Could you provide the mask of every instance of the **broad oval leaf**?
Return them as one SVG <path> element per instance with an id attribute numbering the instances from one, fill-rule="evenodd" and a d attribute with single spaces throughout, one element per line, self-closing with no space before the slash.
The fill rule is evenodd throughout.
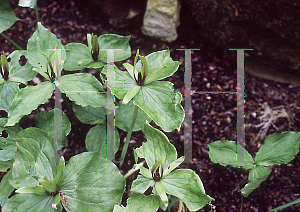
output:
<path id="1" fill-rule="evenodd" d="M 179 130 L 182 123 L 184 119 L 184 111 L 180 103 L 176 98 L 177 94 L 174 93 L 173 88 L 173 84 L 169 82 L 163 81 L 155 81 L 151 83 L 141 87 L 140 91 L 136 95 L 133 99 L 134 104 L 141 108 L 151 119 L 165 131 L 168 132 L 174 131 L 175 129 Z"/>
<path id="2" fill-rule="evenodd" d="M 13 191 L 14 190 L 13 186 L 11 186 L 9 182 L 12 178 L 12 170 L 9 170 L 3 177 L 1 180 L 0 185 L 0 197 L 3 196 L 9 197 Z"/>
<path id="3" fill-rule="evenodd" d="M 28 54 L 26 50 L 16 50 L 14 51 L 7 57 L 11 58 L 11 62 L 7 63 L 9 64 L 10 74 L 9 72 L 9 77 L 18 77 L 23 79 L 27 81 L 31 81 L 37 74 L 36 72 L 32 70 L 33 67 L 31 66 L 29 62 L 28 62 L 23 66 L 20 65 L 19 62 L 21 56 L 25 56 L 26 60 L 28 58 L 27 55 Z"/>
<path id="4" fill-rule="evenodd" d="M 152 195 L 146 196 L 143 194 L 137 192 L 131 191 L 131 194 L 127 201 L 127 205 L 124 209 L 124 206 L 123 208 L 117 205 L 115 205 L 114 210 L 113 212 L 133 212 L 137 211 L 148 212 L 156 212 L 158 209 L 160 204 L 160 200 L 159 196 L 155 195 Z"/>
<path id="5" fill-rule="evenodd" d="M 131 55 L 131 48 L 129 44 L 129 41 L 131 36 L 124 36 L 113 34 L 105 34 L 98 37 L 98 40 L 100 48 L 98 59 L 102 61 L 103 63 L 107 63 L 107 51 L 112 50 L 114 50 L 114 62 L 124 60 L 130 57 Z"/>
<path id="6" fill-rule="evenodd" d="M 9 150 L 0 150 L 0 161 L 6 161 L 13 160 L 15 156 L 14 152 Z"/>
<path id="7" fill-rule="evenodd" d="M 51 134 L 37 128 L 32 127 L 24 130 L 17 134 L 15 138 L 16 142 L 16 147 L 15 160 L 13 168 L 13 181 L 9 182 L 16 188 L 31 186 L 35 187 L 38 179 L 42 179 L 45 175 L 49 180 L 53 180 L 56 174 L 57 165 L 54 160 L 59 158 L 58 155 L 54 149 L 54 141 Z M 33 168 L 36 171 L 32 171 Z"/>
<path id="8" fill-rule="evenodd" d="M 47 60 L 43 55 L 42 57 L 41 53 L 49 57 L 52 52 L 54 52 L 54 48 L 60 49 L 64 49 L 63 45 L 59 39 L 57 39 L 56 35 L 50 32 L 51 31 L 47 29 L 39 22 L 38 22 L 36 30 L 32 36 L 28 41 L 27 46 L 27 50 L 28 62 L 33 66 L 43 71 L 43 72 L 47 72 Z M 65 61 L 66 59 L 66 55 L 65 51 L 61 51 L 61 60 Z M 51 63 L 54 69 L 54 55 L 52 55 L 50 59 Z M 50 69 L 49 66 L 48 69 Z"/>
<path id="9" fill-rule="evenodd" d="M 127 71 L 123 71 L 119 70 L 114 64 L 115 79 L 114 77 L 114 86 L 113 88 L 110 84 L 112 83 L 108 83 L 107 86 L 111 89 L 109 90 L 114 91 L 115 96 L 120 99 L 123 99 L 124 97 L 131 87 L 132 87 L 137 84 L 136 83 L 135 81 L 130 75 Z M 102 72 L 103 73 L 107 76 L 108 74 L 108 66 L 105 66 Z"/>
<path id="10" fill-rule="evenodd" d="M 0 110 L 4 110 L 8 112 L 11 106 L 12 102 L 16 95 L 19 91 L 19 83 L 13 81 L 9 81 L 9 80 L 1 84 L 0 85 L 0 94 L 1 98 L 0 105 Z M 2 78 L 0 75 L 0 79 Z"/>
<path id="11" fill-rule="evenodd" d="M 110 148 L 108 148 L 107 135 L 107 129 L 106 125 L 102 125 L 98 124 L 90 129 L 86 136 L 86 140 L 85 141 L 87 150 L 90 152 L 99 152 L 101 157 L 106 158 L 109 154 L 106 152 L 110 150 Z M 120 140 L 119 134 L 117 129 L 115 129 L 114 133 L 114 147 L 114 151 L 112 155 L 113 155 L 117 152 L 119 148 Z M 109 160 L 113 160 L 115 158 L 108 158 Z"/>
<path id="12" fill-rule="evenodd" d="M 262 177 L 253 179 L 253 180 L 246 184 L 244 188 L 240 190 L 242 191 L 241 192 L 244 197 L 248 197 L 250 193 L 258 187 L 259 187 L 260 184 L 264 181 L 265 181 L 268 176 L 264 176 Z"/>
<path id="13" fill-rule="evenodd" d="M 5 205 L 2 211 L 3 212 L 14 212 L 18 211 L 35 212 L 39 211 L 40 212 L 61 212 L 62 208 L 61 204 L 57 204 L 57 209 L 52 208 L 53 200 L 53 196 L 50 195 L 46 196 L 42 196 L 34 194 L 27 193 L 25 194 L 19 194 L 15 195 L 11 198 L 8 201 Z"/>
<path id="14" fill-rule="evenodd" d="M 259 165 L 256 165 L 255 167 L 251 169 L 249 173 L 248 180 L 251 181 L 256 180 L 254 179 L 259 178 L 266 177 L 267 178 L 270 174 L 272 170 L 267 168 L 267 167 Z"/>
<path id="15" fill-rule="evenodd" d="M 162 178 L 160 182 L 162 183 L 167 193 L 177 197 L 184 202 L 190 211 L 196 211 L 204 207 L 206 204 L 214 199 L 209 196 L 205 194 L 205 191 L 202 183 L 198 175 L 193 171 L 189 169 L 179 169 L 172 172 L 166 176 Z"/>
<path id="16" fill-rule="evenodd" d="M 137 157 L 141 158 L 145 158 L 148 166 L 151 169 L 155 163 L 155 159 L 157 160 L 161 159 L 158 157 L 160 156 L 166 168 L 173 162 L 177 159 L 177 152 L 174 146 L 169 142 L 167 137 L 161 132 L 158 130 L 154 128 L 149 124 L 145 124 L 143 129 L 143 133 L 144 133 L 147 139 L 147 142 L 145 143 L 140 147 L 134 150 L 135 156 L 136 161 L 137 161 Z"/>
<path id="17" fill-rule="evenodd" d="M 105 93 L 101 84 L 93 75 L 86 73 L 77 73 L 75 74 L 71 74 L 62 76 L 61 83 L 62 92 L 67 94 L 68 98 L 69 98 L 77 104 L 82 106 L 84 107 L 88 106 L 97 107 L 102 107 L 106 106 L 106 93 Z"/>
<path id="18" fill-rule="evenodd" d="M 68 118 L 66 114 L 59 109 L 57 108 L 56 108 L 52 110 L 48 112 L 49 111 L 42 111 L 37 114 L 34 119 L 36 123 L 36 127 L 41 129 L 47 132 L 51 133 L 52 137 L 57 141 L 63 140 L 62 141 L 62 146 L 58 146 L 58 149 L 60 149 L 68 143 L 67 135 L 70 133 L 71 129 L 71 123 Z M 55 120 L 58 120 L 58 126 L 55 125 Z M 55 117 L 58 117 L 58 119 L 55 119 Z"/>
<path id="19" fill-rule="evenodd" d="M 209 155 L 210 158 L 213 163 L 218 163 L 223 166 L 230 165 L 234 167 L 241 167 L 244 169 L 250 169 L 254 167 L 253 159 L 246 149 L 243 148 L 240 144 L 236 144 L 236 142 L 234 141 L 230 141 L 226 140 L 224 141 L 216 141 L 212 143 L 208 144 L 209 150 L 210 148 Z M 239 158 L 241 158 L 244 160 L 238 161 L 237 159 L 237 155 L 239 155 L 238 159 Z"/>
<path id="20" fill-rule="evenodd" d="M 0 2 L 0 33 L 1 33 L 11 27 L 16 21 L 21 20 L 17 18 L 13 10 L 7 0 L 3 0 L 1 1 Z"/>
<path id="21" fill-rule="evenodd" d="M 120 173 L 118 168 L 111 162 L 101 158 L 99 153 L 85 152 L 72 157 L 66 167 L 64 173 L 64 179 L 62 183 L 61 190 L 65 195 L 70 203 L 70 207 L 75 209 L 77 211 L 113 211 L 114 205 L 116 204 L 120 204 L 122 199 L 125 184 L 125 180 Z M 68 211 L 72 211 L 66 207 L 64 208 Z"/>
<path id="22" fill-rule="evenodd" d="M 106 122 L 106 108 L 104 107 L 90 107 L 92 106 L 83 107 L 79 105 L 75 104 L 72 104 L 72 107 L 75 114 L 78 119 L 83 123 L 94 125 L 95 124 L 105 124 Z"/>
<path id="23" fill-rule="evenodd" d="M 54 89 L 54 85 L 50 82 L 48 81 L 44 81 L 46 82 L 42 82 L 35 86 L 28 86 L 20 90 L 20 91 L 16 96 L 13 101 L 8 113 L 8 121 L 6 125 L 7 126 L 12 126 L 20 120 L 23 116 L 28 114 L 30 113 L 40 105 L 46 102 L 52 95 Z"/>
<path id="24" fill-rule="evenodd" d="M 19 65 L 19 60 L 22 55 L 26 56 L 27 52 L 28 51 L 22 50 L 17 50 L 13 52 L 7 57 L 11 58 L 11 62 L 8 62 L 9 68 L 9 79 L 3 83 L 0 84 L 0 94 L 1 98 L 0 105 L 0 110 L 3 109 L 8 112 L 13 100 L 15 96 L 19 91 L 19 86 L 20 82 L 27 85 L 27 81 L 29 81 L 33 79 L 37 74 L 36 72 L 32 70 L 32 66 L 27 62 L 24 66 Z M 0 79 L 1 81 L 2 77 L 0 74 Z"/>
<path id="25" fill-rule="evenodd" d="M 128 104 L 124 105 L 123 106 L 122 101 L 120 101 L 118 106 L 119 107 L 115 109 L 115 114 L 116 126 L 124 131 L 128 132 L 131 122 L 133 115 L 134 107 L 133 101 L 130 101 Z M 151 122 L 151 118 L 143 111 L 139 108 L 138 107 L 138 112 L 137 116 L 133 129 L 133 131 L 138 131 L 142 129 L 143 128 L 146 121 L 146 119 L 149 123 Z"/>
<path id="26" fill-rule="evenodd" d="M 14 138 L 19 132 L 23 130 L 19 125 L 20 124 L 17 124 L 13 126 L 8 126 L 4 127 L 7 122 L 7 118 L 0 118 L 0 133 L 1 133 L 5 130 L 9 137 L 5 138 L 0 137 L 0 148 L 6 150 L 15 150 L 15 142 Z"/>
<path id="27" fill-rule="evenodd" d="M 1 133 L 5 130 L 9 137 L 5 138 L 0 137 L 0 149 L 0 154 L 2 154 L 1 152 L 4 151 L 9 151 L 12 156 L 12 154 L 14 155 L 15 153 L 15 146 L 16 146 L 14 138 L 17 134 L 18 133 L 23 130 L 18 124 L 17 124 L 13 126 L 4 127 L 4 126 L 7 122 L 7 118 L 0 118 L 0 133 Z M 14 157 L 10 160 L 6 161 L 0 161 L 0 172 L 6 172 L 9 167 L 10 169 L 13 165 L 15 157 Z"/>
<path id="28" fill-rule="evenodd" d="M 142 175 L 138 175 L 137 179 L 134 180 L 132 184 L 131 191 L 133 191 L 143 194 L 150 186 L 153 187 L 155 183 L 156 182 L 152 179 L 146 178 L 146 177 Z"/>
<path id="29" fill-rule="evenodd" d="M 300 132 L 293 132 L 289 131 L 287 132 L 279 133 L 275 133 L 270 135 L 265 139 L 264 143 L 260 148 L 256 155 L 255 160 L 255 164 L 259 165 L 270 166 L 277 165 L 286 164 L 292 161 L 295 157 L 299 150 L 300 146 Z"/>
<path id="30" fill-rule="evenodd" d="M 146 77 L 145 84 L 151 83 L 152 81 L 156 80 L 160 80 L 170 76 L 177 71 L 178 68 L 181 63 L 177 61 L 173 61 L 171 57 L 170 56 L 170 51 L 168 50 L 163 50 L 161 51 L 155 52 L 150 54 L 145 57 L 149 66 L 148 72 L 148 76 Z M 139 60 L 136 65 L 136 70 L 141 73 L 141 60 Z"/>
<path id="31" fill-rule="evenodd" d="M 85 45 L 81 43 L 69 43 L 64 47 L 66 52 L 66 60 L 62 68 L 68 71 L 73 71 L 80 70 L 84 69 L 87 64 L 92 61 L 92 57 L 90 51 L 89 53 L 89 48 Z M 80 62 L 81 60 L 85 60 L 85 62 L 78 64 L 79 60 Z"/>

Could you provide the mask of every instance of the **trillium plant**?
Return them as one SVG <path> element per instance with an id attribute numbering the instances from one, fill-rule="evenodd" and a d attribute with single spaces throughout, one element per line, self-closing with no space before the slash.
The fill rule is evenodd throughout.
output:
<path id="1" fill-rule="evenodd" d="M 164 210 L 169 209 L 169 200 L 175 197 L 184 203 L 190 211 L 197 211 L 215 199 L 206 194 L 200 178 L 192 169 L 177 169 L 184 160 L 184 156 L 178 158 L 177 152 L 164 133 L 179 130 L 184 119 L 184 111 L 181 105 L 182 94 L 174 92 L 173 83 L 163 80 L 176 72 L 181 63 L 172 60 L 168 49 L 142 56 L 137 49 L 133 64 L 123 63 L 121 68 L 113 63 L 131 58 L 130 37 L 113 34 L 96 35 L 87 33 L 87 45 L 80 43 L 70 43 L 64 46 L 56 36 L 38 22 L 34 33 L 28 41 L 26 50 L 15 50 L 7 58 L 3 53 L 0 57 L 0 109 L 7 112 L 7 118 L 0 118 L 0 172 L 6 172 L 0 183 L 0 203 L 2 212 L 23 211 L 37 212 L 66 211 L 94 211 L 113 212 L 132 211 L 155 212 L 160 208 Z M 294 158 L 300 148 L 300 134 L 293 132 L 270 135 L 253 160 L 249 153 L 244 149 L 246 163 L 228 163 L 236 158 L 236 148 L 243 149 L 233 141 L 219 141 L 209 144 L 211 160 L 216 163 L 249 169 L 249 182 L 241 192 L 246 197 L 272 172 L 266 166 L 286 164 Z M 66 114 L 57 107 L 50 111 L 41 111 L 34 116 L 36 126 L 23 129 L 19 124 L 20 120 L 46 102 L 59 92 L 71 113 L 82 123 L 93 125 L 85 137 L 86 152 L 73 156 L 68 162 L 58 153 L 68 142 L 67 136 L 71 130 L 71 124 Z M 135 166 L 123 176 L 119 169 L 124 162 L 130 138 L 133 131 L 142 131 L 147 140 L 138 148 L 134 149 Z M 0 32 L 6 30 L 18 19 L 6 0 L 0 0 Z M 125 190 L 126 178 L 136 172 L 140 172 L 131 185 L 130 196 L 127 201 L 122 203 L 122 198 Z M 118 168 L 115 156 L 120 144 L 119 129 L 127 133 Z M 20 1 L 18 5 L 27 7 L 36 8 L 36 1 Z M 44 77 L 43 81 L 34 86 L 27 83 L 38 75 Z M 21 55 L 28 60 L 22 67 L 19 62 Z M 86 71 L 90 69 L 97 70 L 98 78 Z M 109 117 L 114 115 L 114 123 L 109 123 Z M 109 141 L 110 131 L 114 132 L 110 143 Z M 162 131 L 154 128 L 154 122 Z"/>
<path id="2" fill-rule="evenodd" d="M 246 197 L 264 181 L 268 178 L 272 170 L 271 166 L 286 164 L 292 161 L 295 157 L 299 151 L 300 145 L 300 132 L 295 132 L 290 131 L 282 133 L 275 133 L 268 136 L 265 140 L 263 145 L 261 146 L 254 159 L 252 157 L 247 150 L 243 148 L 239 143 L 237 146 L 235 141 L 216 141 L 212 143 L 208 144 L 210 149 L 209 156 L 213 163 L 218 163 L 223 166 L 229 165 L 234 167 L 238 167 L 251 171 L 249 172 L 248 181 L 249 181 L 241 191 L 242 195 Z M 238 154 L 242 160 L 238 161 Z"/>
<path id="3" fill-rule="evenodd" d="M 184 161 L 184 157 L 177 158 L 177 152 L 163 132 L 150 125 L 152 121 L 164 131 L 169 132 L 179 129 L 184 119 L 184 111 L 181 105 L 182 95 L 174 92 L 173 83 L 162 80 L 176 73 L 180 63 L 172 60 L 168 49 L 141 56 L 138 49 L 133 64 L 123 63 L 123 71 L 112 63 L 132 57 L 129 42 L 130 36 L 123 36 L 112 34 L 97 35 L 87 34 L 87 45 L 80 43 L 70 43 L 63 47 L 60 40 L 39 22 L 35 31 L 28 41 L 26 50 L 16 50 L 7 57 L 3 53 L 0 58 L 0 110 L 7 111 L 7 118 L 0 118 L 0 132 L 4 132 L 8 135 L 0 138 L 0 172 L 7 172 L 0 183 L 1 211 L 60 211 L 64 210 L 69 211 L 156 211 L 160 208 L 166 210 L 168 206 L 168 199 L 175 196 L 185 203 L 186 207 L 193 211 L 199 210 L 213 199 L 206 194 L 202 183 L 198 175 L 190 169 L 176 169 Z M 80 122 L 93 125 L 87 134 L 85 142 L 88 151 L 74 156 L 68 162 L 58 153 L 68 142 L 67 136 L 71 130 L 71 124 L 65 113 L 58 108 L 48 111 L 40 111 L 34 118 L 36 126 L 24 129 L 19 124 L 21 119 L 43 104 L 59 91 L 71 111 Z M 122 152 L 119 166 L 123 165 L 132 131 L 142 131 L 148 141 L 134 151 L 136 163 L 132 170 L 139 171 L 139 175 L 133 183 L 129 199 L 121 205 L 122 198 L 125 190 L 126 178 L 134 172 L 121 175 L 113 154 L 109 154 L 110 144 L 115 154 L 118 150 L 120 144 L 119 129 L 128 133 Z M 112 109 L 115 116 L 113 128 L 114 132 L 112 145 L 108 142 L 108 116 Z M 43 81 L 34 86 L 27 84 L 38 74 L 44 77 Z M 84 72 L 88 69 L 97 70 L 101 76 L 98 80 L 94 75 Z M 27 63 L 22 66 L 18 63 L 21 56 L 25 56 Z M 114 106 L 108 105 L 109 96 L 115 96 Z M 151 189 L 150 195 L 144 195 L 147 189 Z M 59 123 L 55 118 L 60 113 Z M 5 0 L 1 4 L 8 4 Z"/>

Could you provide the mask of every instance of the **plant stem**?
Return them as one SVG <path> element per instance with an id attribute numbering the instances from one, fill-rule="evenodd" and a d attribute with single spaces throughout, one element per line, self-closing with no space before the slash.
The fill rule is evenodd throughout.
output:
<path id="1" fill-rule="evenodd" d="M 240 181 L 239 184 L 240 185 L 248 180 L 248 177 L 246 177 L 246 178 Z"/>
<path id="2" fill-rule="evenodd" d="M 127 134 L 126 139 L 122 152 L 120 162 L 120 168 L 123 165 L 124 159 L 128 148 L 129 142 L 132 132 L 137 116 L 138 110 L 138 108 L 135 104 L 135 106 L 132 119 L 129 129 L 128 133 Z"/>
<path id="3" fill-rule="evenodd" d="M 21 50 L 23 50 L 23 48 L 21 47 L 10 38 L 3 33 L 0 33 L 0 35 L 6 39 L 8 41 L 14 46 L 18 49 Z"/>
<path id="4" fill-rule="evenodd" d="M 61 97 L 63 98 L 64 102 L 67 107 L 69 111 L 73 116 L 75 120 L 75 121 L 79 122 L 79 121 L 75 115 L 75 114 L 70 104 L 68 99 L 67 98 L 65 93 L 62 93 Z"/>
<path id="5" fill-rule="evenodd" d="M 183 203 L 180 199 L 179 202 L 178 212 L 182 212 L 183 204 Z"/>
<path id="6" fill-rule="evenodd" d="M 37 4 L 36 2 L 35 8 L 36 22 L 36 28 L 37 26 L 38 21 L 39 23 L 39 18 L 38 11 Z"/>

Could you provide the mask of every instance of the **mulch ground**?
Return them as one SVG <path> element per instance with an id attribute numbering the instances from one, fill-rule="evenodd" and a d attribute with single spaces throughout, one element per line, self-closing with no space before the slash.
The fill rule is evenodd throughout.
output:
<path id="1" fill-rule="evenodd" d="M 248 171 L 228 166 L 224 167 L 211 162 L 208 155 L 209 150 L 206 144 L 219 140 L 235 140 L 236 132 L 236 96 L 231 94 L 199 94 L 195 92 L 192 96 L 193 142 L 193 150 L 192 155 L 194 163 L 182 164 L 180 168 L 189 168 L 193 170 L 200 176 L 207 194 L 216 200 L 212 202 L 217 212 L 246 211 L 266 211 L 297 199 L 300 193 L 300 154 L 289 164 L 274 167 L 268 179 L 264 182 L 246 198 L 242 198 L 239 191 L 245 184 L 239 185 L 239 182 L 247 177 Z M 182 63 L 177 72 L 167 80 L 174 82 L 174 88 L 184 93 L 184 52 L 175 50 L 181 48 L 201 48 L 201 51 L 192 51 L 192 91 L 236 91 L 236 64 L 222 57 L 219 50 L 203 39 L 192 27 L 195 27 L 188 10 L 183 3 L 180 27 L 178 29 L 179 36 L 176 42 L 166 43 L 143 35 L 140 30 L 141 24 L 136 22 L 122 29 L 115 29 L 108 24 L 107 20 L 98 16 L 88 8 L 72 0 L 56 1 L 38 1 L 40 21 L 63 42 L 63 46 L 71 42 L 86 43 L 86 33 L 93 33 L 99 35 L 107 33 L 126 35 L 131 35 L 130 43 L 133 55 L 127 62 L 133 63 L 133 58 L 137 49 L 141 49 L 139 54 L 144 55 L 169 47 L 173 59 Z M 267 120 L 271 120 L 270 125 L 264 124 L 266 135 L 279 132 L 300 130 L 300 86 L 292 86 L 250 76 L 246 72 L 245 77 L 245 112 L 246 134 L 246 148 L 253 157 L 264 141 L 258 136 L 263 134 L 259 127 L 254 127 L 263 122 L 259 117 L 265 114 Z M 35 29 L 35 17 L 34 10 L 27 8 L 18 8 L 16 2 L 10 1 L 15 13 L 21 20 L 17 22 L 8 30 L 4 32 L 26 50 L 26 44 Z M 92 126 L 81 123 L 74 119 L 63 102 L 63 109 L 72 123 L 72 130 L 68 137 L 69 143 L 62 151 L 67 160 L 72 156 L 86 151 L 84 142 L 86 134 Z M 134 164 L 133 149 L 139 147 L 145 139 L 141 132 L 135 132 L 132 136 L 125 163 L 120 172 L 125 174 Z M 183 127 L 178 131 L 166 133 L 170 141 L 176 148 L 179 156 L 183 156 Z M 35 126 L 33 119 L 38 109 L 21 119 L 20 125 L 24 128 Z M 1 37 L 0 42 L 0 49 L 7 55 L 16 49 Z M 130 185 L 137 175 L 132 175 L 127 181 L 127 185 L 123 200 L 126 201 L 129 195 Z M 40 106 L 49 111 L 54 107 L 54 98 Z M 120 131 L 121 146 L 116 156 L 116 160 L 120 158 L 123 143 L 126 133 Z M 288 211 L 300 211 L 300 203 L 285 210 Z M 211 211 L 211 207 L 208 205 L 198 211 Z M 92 74 L 99 78 L 99 73 L 91 70 Z M 177 211 L 179 206 L 175 205 L 171 211 Z M 1 111 L 0 117 L 6 117 L 5 112 Z M 280 117 L 276 118 L 275 112 L 282 113 Z"/>

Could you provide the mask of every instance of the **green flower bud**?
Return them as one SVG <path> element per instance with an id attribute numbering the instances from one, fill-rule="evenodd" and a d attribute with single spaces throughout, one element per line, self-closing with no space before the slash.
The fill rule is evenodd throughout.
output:
<path id="1" fill-rule="evenodd" d="M 3 79 L 6 81 L 8 80 L 9 72 L 9 68 L 7 60 L 5 55 L 4 52 L 3 53 L 0 58 L 0 71 Z"/>
<path id="2" fill-rule="evenodd" d="M 100 49 L 99 46 L 98 39 L 97 35 L 89 34 L 88 33 L 87 38 L 89 49 L 91 53 L 93 59 L 96 63 L 98 61 L 99 49 Z"/>
<path id="3" fill-rule="evenodd" d="M 46 191 L 47 191 L 51 194 L 56 193 L 58 190 L 54 181 L 52 180 L 47 180 L 49 179 L 45 176 L 44 175 L 43 179 L 38 179 L 39 184 L 43 186 Z"/>

